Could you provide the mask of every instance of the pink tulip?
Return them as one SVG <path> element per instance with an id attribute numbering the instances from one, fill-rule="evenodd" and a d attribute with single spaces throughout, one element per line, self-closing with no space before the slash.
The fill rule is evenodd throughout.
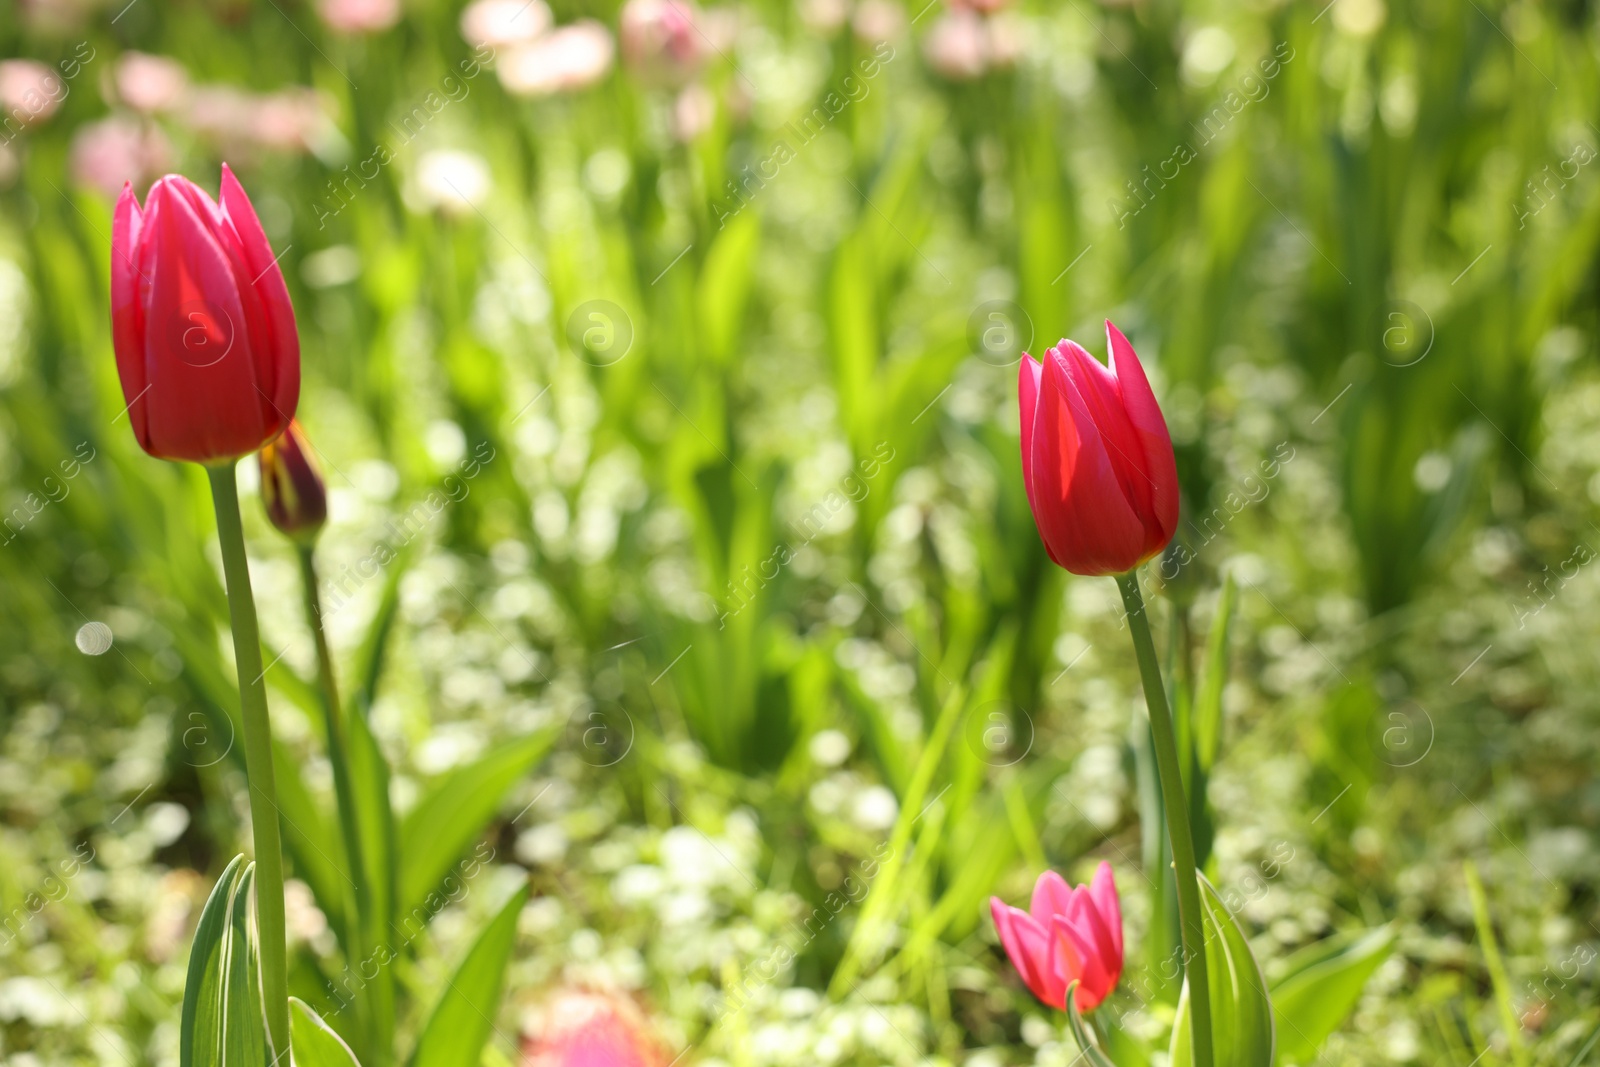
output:
<path id="1" fill-rule="evenodd" d="M 299 343 L 294 316 L 281 271 L 249 199 L 227 166 L 222 166 L 220 204 L 187 179 L 173 174 L 155 182 L 141 211 L 131 187 L 125 188 L 114 210 L 111 246 L 111 310 L 116 363 L 132 427 L 139 444 L 154 457 L 210 464 L 231 461 L 258 450 L 282 433 L 296 410 L 300 381 Z"/>
<path id="2" fill-rule="evenodd" d="M 535 1032 L 525 1037 L 523 1067 L 666 1067 L 666 1061 L 629 1004 L 604 995 L 568 992 L 561 995 L 549 1006 Z"/>
<path id="3" fill-rule="evenodd" d="M 1080 983 L 1075 999 L 1080 1010 L 1087 1013 L 1102 1003 L 1118 983 L 1122 971 L 1124 949 L 1120 904 L 1110 864 L 1101 862 L 1089 886 L 1070 887 L 1055 871 L 1045 871 L 1037 880 L 1031 903 L 1031 912 L 1005 905 L 999 898 L 991 898 L 992 914 L 1003 948 L 1028 987 L 1043 1004 L 1064 1010 L 1068 986 L 1075 980 Z"/>
<path id="4" fill-rule="evenodd" d="M 1179 514 L 1178 481 L 1170 433 L 1133 347 L 1109 320 L 1106 324 L 1111 360 L 1108 369 L 1075 342 L 1064 340 L 1047 351 L 1043 366 L 1024 353 L 1019 371 L 1022 470 L 1028 500 L 1050 559 L 1065 569 L 1079 575 L 1123 574 L 1158 554 L 1173 538 Z"/>

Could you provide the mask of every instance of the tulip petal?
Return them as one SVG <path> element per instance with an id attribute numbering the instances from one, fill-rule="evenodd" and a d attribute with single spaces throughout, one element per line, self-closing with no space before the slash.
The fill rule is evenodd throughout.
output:
<path id="1" fill-rule="evenodd" d="M 207 462 L 249 454 L 267 438 L 259 404 L 242 402 L 257 393 L 245 314 L 239 300 L 232 266 L 183 187 L 184 179 L 166 178 L 156 184 L 146 205 L 143 268 L 151 277 L 148 307 L 143 326 L 149 402 L 150 451 L 162 457 Z"/>
<path id="2" fill-rule="evenodd" d="M 1030 912 L 1034 919 L 1043 925 L 1047 925 L 1054 915 L 1066 913 L 1071 897 L 1071 888 L 1061 876 L 1052 870 L 1046 870 L 1037 879 L 1031 903 Z"/>
<path id="3" fill-rule="evenodd" d="M 1145 553 L 1146 558 L 1159 551 L 1171 540 L 1179 519 L 1178 481 L 1170 432 L 1135 351 L 1122 332 L 1108 320 L 1106 326 L 1111 365 L 1122 407 L 1141 444 L 1144 460 L 1142 466 L 1153 488 L 1152 509 L 1149 516 L 1153 521 Z"/>
<path id="4" fill-rule="evenodd" d="M 1087 887 L 1080 886 L 1073 892 L 1073 899 L 1066 914 L 1067 921 L 1078 936 L 1086 955 L 1092 955 L 1100 963 L 1108 974 L 1114 969 L 1120 971 L 1119 957 L 1114 940 L 1100 915 Z"/>
<path id="5" fill-rule="evenodd" d="M 286 423 L 297 408 L 300 380 L 299 343 L 292 306 L 281 270 L 250 200 L 228 165 L 223 163 L 220 185 L 220 213 L 226 229 L 236 238 L 248 274 L 240 280 L 240 288 L 258 297 L 266 312 L 271 343 L 258 346 L 259 374 L 265 395 L 277 414 Z"/>
<path id="6" fill-rule="evenodd" d="M 991 913 L 1003 947 L 1024 982 L 1035 996 L 1047 1004 L 1051 1004 L 1051 995 L 1056 983 L 1051 962 L 1051 939 L 1046 927 L 1038 923 L 1027 913 L 1007 905 L 997 898 L 991 898 Z M 1064 983 L 1060 1000 L 1064 1003 Z"/>
<path id="7" fill-rule="evenodd" d="M 1054 996 L 1048 1003 L 1064 1009 L 1066 988 L 1074 981 L 1082 983 L 1087 992 L 1094 992 L 1093 1004 L 1080 1001 L 1080 1009 L 1088 1010 L 1104 996 L 1104 973 L 1098 969 L 1092 954 L 1085 951 L 1083 945 L 1069 929 L 1063 916 L 1055 916 L 1048 925 L 1051 956 L 1054 966 L 1052 990 Z"/>
<path id="8" fill-rule="evenodd" d="M 1050 559 L 1075 574 L 1092 575 L 1124 573 L 1137 563 L 1146 538 L 1144 528 L 1128 501 L 1085 401 L 1067 373 L 1065 358 L 1052 349 L 1045 361 L 1033 437 L 1034 513 Z"/>
<path id="9" fill-rule="evenodd" d="M 1065 915 L 1057 915 L 1050 922 L 1050 932 L 1059 958 L 1072 961 L 1073 968 L 1067 982 L 1075 978 L 1082 983 L 1083 997 L 1077 1004 L 1085 1011 L 1090 1011 L 1103 1000 L 1114 984 L 1109 968 L 1094 947 L 1093 937 L 1081 925 Z M 1066 999 L 1066 990 L 1062 990 L 1062 1004 Z"/>
<path id="10" fill-rule="evenodd" d="M 1069 376 L 1077 387 L 1105 443 L 1110 460 L 1129 504 L 1145 525 L 1152 506 L 1153 485 L 1145 471 L 1143 445 L 1123 408 L 1114 374 L 1079 345 L 1066 340 L 1059 347 Z"/>
<path id="11" fill-rule="evenodd" d="M 1025 352 L 1019 364 L 1018 395 L 1019 400 L 1021 455 L 1025 492 L 1031 509 L 1037 514 L 1033 474 L 1033 442 L 1043 366 Z"/>
<path id="12" fill-rule="evenodd" d="M 148 440 L 147 406 L 140 402 L 148 386 L 143 344 L 143 318 L 138 261 L 139 246 L 144 217 L 130 184 L 126 184 L 115 206 L 112 228 L 110 286 L 113 344 L 119 379 L 128 408 L 129 419 L 137 440 L 145 447 Z"/>
<path id="13" fill-rule="evenodd" d="M 1120 961 L 1124 953 L 1123 930 L 1120 902 L 1111 865 L 1103 861 L 1098 867 L 1090 884 L 1089 892 L 1101 920 L 1110 934 L 1116 958 Z"/>

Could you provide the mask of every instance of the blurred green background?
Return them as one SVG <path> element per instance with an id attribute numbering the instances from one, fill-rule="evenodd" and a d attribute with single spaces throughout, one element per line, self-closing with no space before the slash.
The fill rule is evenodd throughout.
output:
<path id="1" fill-rule="evenodd" d="M 508 1064 L 551 990 L 577 984 L 629 996 L 682 1063 L 1068 1064 L 1075 1047 L 1008 971 L 985 914 L 990 892 L 1019 903 L 1044 865 L 1083 881 L 1101 858 L 1115 864 L 1128 915 L 1131 977 L 1160 938 L 1159 855 L 1142 851 L 1135 678 L 1111 583 L 1052 568 L 1031 526 L 1017 460 L 1016 359 L 1071 335 L 1102 355 L 1104 318 L 1125 330 L 1149 368 L 1177 444 L 1186 518 L 1173 551 L 1147 568 L 1176 685 L 1221 701 L 1223 745 L 1209 782 L 1213 879 L 1244 894 L 1240 917 L 1265 961 L 1337 932 L 1392 923 L 1399 945 L 1316 1063 L 1582 1063 L 1593 1045 L 1600 878 L 1597 695 L 1600 377 L 1596 364 L 1600 12 L 1583 0 L 923 2 L 754 0 L 699 10 L 681 27 L 579 0 L 463 11 L 444 0 L 0 0 L 0 977 L 0 1064 L 173 1063 L 187 939 L 207 887 L 247 838 L 220 570 L 202 472 L 144 456 L 128 431 L 110 347 L 106 296 L 112 195 L 175 170 L 214 190 L 221 160 L 238 171 L 281 258 L 298 316 L 305 369 L 300 418 L 322 459 L 334 506 L 320 549 L 335 652 L 396 772 L 390 793 L 402 814 L 426 785 L 546 726 L 564 731 L 552 754 L 510 784 L 481 840 L 496 857 L 409 952 L 399 980 L 433 987 L 512 884 L 533 880 L 489 1063 Z M 245 501 L 276 723 L 311 809 L 330 797 L 292 551 Z M 314 1001 L 343 965 L 314 897 L 316 858 L 290 840 L 297 991 Z M 1224 676 L 1200 670 L 1224 573 L 1240 590 Z M 1175 990 L 1129 991 L 1129 1024 L 1162 1033 Z M 1489 922 L 1475 921 L 1462 868 L 1483 873 Z M 750 980 L 783 944 L 796 958 L 772 980 Z M 821 933 L 796 942 L 793 924 L 821 907 Z"/>

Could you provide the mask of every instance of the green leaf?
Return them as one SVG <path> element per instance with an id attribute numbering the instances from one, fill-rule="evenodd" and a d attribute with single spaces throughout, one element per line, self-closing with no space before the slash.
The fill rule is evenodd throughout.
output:
<path id="1" fill-rule="evenodd" d="M 1210 988 L 1214 1067 L 1272 1067 L 1274 1060 L 1274 1019 L 1266 981 L 1240 928 L 1210 882 L 1201 875 L 1200 880 L 1205 937 L 1206 967 Z M 1189 1017 L 1189 993 L 1187 979 L 1180 996 L 1170 1049 L 1171 1067 L 1190 1067 L 1193 1063 Z"/>
<path id="2" fill-rule="evenodd" d="M 362 849 L 369 913 L 361 918 L 364 947 L 369 956 L 390 939 L 394 912 L 396 874 L 394 865 L 395 827 L 389 800 L 389 769 L 362 713 L 352 708 L 346 714 L 348 765 Z M 372 1029 L 380 1035 L 393 1033 L 395 1023 L 395 977 L 393 967 L 380 966 L 367 988 L 365 1010 L 370 1015 Z M 362 969 L 370 965 L 367 961 L 359 961 Z"/>
<path id="3" fill-rule="evenodd" d="M 274 775 L 283 841 L 293 860 L 293 869 L 309 886 L 317 903 L 342 941 L 344 936 L 345 895 L 353 889 L 337 838 L 331 831 L 321 809 L 304 783 L 300 773 L 301 762 L 280 739 L 274 738 L 272 744 Z"/>
<path id="4" fill-rule="evenodd" d="M 1080 983 L 1075 979 L 1068 988 L 1066 1000 L 1067 1015 L 1070 1027 L 1081 1052 L 1091 1067 L 1117 1067 L 1102 1051 L 1097 1040 L 1090 1032 L 1082 1017 L 1077 1004 L 1076 993 Z"/>
<path id="5" fill-rule="evenodd" d="M 556 731 L 552 728 L 499 746 L 490 754 L 447 775 L 409 814 L 402 829 L 396 916 L 401 924 L 423 904 L 494 816 L 506 791 L 546 754 L 556 738 Z"/>
<path id="6" fill-rule="evenodd" d="M 250 889 L 253 884 L 255 869 L 253 863 L 245 868 L 239 879 L 230 903 L 229 935 L 226 953 L 226 984 L 220 1007 L 224 1028 L 224 1055 L 218 1062 L 219 1067 L 266 1064 L 269 1056 L 255 932 L 250 923 Z"/>
<path id="7" fill-rule="evenodd" d="M 752 265 L 759 242 L 759 213 L 745 212 L 735 217 L 720 231 L 707 253 L 697 285 L 697 299 L 704 347 L 712 360 L 723 364 L 731 356 L 742 326 L 751 282 L 754 276 Z"/>
<path id="8" fill-rule="evenodd" d="M 197 1039 L 205 1052 L 200 1058 L 201 1062 L 210 1062 L 215 1046 L 214 1035 L 219 1027 L 215 1006 L 220 995 L 224 946 L 229 934 L 228 922 L 231 897 L 244 859 L 241 854 L 231 861 L 214 887 L 202 911 L 190 952 L 180 1023 L 180 1067 L 192 1067 L 196 1062 Z"/>
<path id="9" fill-rule="evenodd" d="M 1516 1067 L 1527 1067 L 1529 1058 L 1521 1039 L 1521 1029 L 1514 1003 L 1514 994 L 1494 930 L 1486 894 L 1474 863 L 1469 860 L 1463 866 L 1478 935 L 1512 1060 Z"/>
<path id="10" fill-rule="evenodd" d="M 201 915 L 189 961 L 180 1026 L 180 1064 L 184 1067 L 264 1067 L 268 1059 L 264 1006 L 260 986 L 255 937 L 250 922 L 250 893 L 254 872 L 254 865 L 244 866 L 242 855 L 231 861 L 211 893 Z"/>
<path id="11" fill-rule="evenodd" d="M 506 967 L 514 946 L 517 919 L 529 896 L 527 885 L 522 886 L 481 933 L 453 978 L 449 980 L 423 1031 L 410 1060 L 410 1067 L 477 1067 L 499 1006 Z"/>
<path id="12" fill-rule="evenodd" d="M 360 1067 L 357 1058 L 335 1031 L 308 1005 L 292 996 L 289 1001 L 291 1018 L 291 1042 L 294 1067 Z"/>
<path id="13" fill-rule="evenodd" d="M 1200 768 L 1208 773 L 1213 767 L 1220 747 L 1222 716 L 1223 692 L 1228 676 L 1228 644 L 1232 620 L 1237 602 L 1237 587 L 1231 572 L 1225 578 L 1217 603 L 1207 645 L 1202 683 L 1194 705 L 1193 720 L 1194 751 Z"/>
<path id="14" fill-rule="evenodd" d="M 1311 1063 L 1323 1043 L 1356 1006 L 1366 982 L 1389 955 L 1396 940 L 1391 929 L 1383 928 L 1356 939 L 1334 938 L 1333 952 L 1327 952 L 1322 943 L 1309 947 L 1321 951 L 1313 962 L 1302 966 L 1272 988 L 1272 1000 L 1279 1032 L 1278 1061 L 1284 1064 Z"/>
<path id="15" fill-rule="evenodd" d="M 398 614 L 400 585 L 413 554 L 409 545 L 401 548 L 390 564 L 378 607 L 356 652 L 352 671 L 355 687 L 349 699 L 354 714 L 365 714 L 376 695 L 389 640 Z"/>
<path id="16" fill-rule="evenodd" d="M 1588 1038 L 1572 1059 L 1568 1067 L 1580 1067 L 1585 1062 L 1588 1055 L 1600 1040 L 1600 1026 L 1597 1026 L 1590 1034 Z"/>

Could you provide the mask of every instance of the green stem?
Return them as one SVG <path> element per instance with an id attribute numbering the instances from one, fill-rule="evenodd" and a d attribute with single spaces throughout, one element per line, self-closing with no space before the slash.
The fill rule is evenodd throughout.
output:
<path id="1" fill-rule="evenodd" d="M 297 542 L 306 614 L 316 647 L 318 680 L 322 699 L 329 757 L 332 767 L 337 809 L 354 895 L 346 917 L 348 955 L 359 965 L 367 958 L 366 926 L 372 910 L 355 797 L 349 766 L 348 747 L 333 661 L 326 639 L 313 544 Z M 359 1007 L 357 1013 L 368 1047 L 362 1061 L 370 1062 L 381 1040 L 381 1036 L 371 1032 L 372 1014 Z"/>
<path id="2" fill-rule="evenodd" d="M 1193 837 L 1181 774 L 1174 729 L 1136 571 L 1117 576 L 1145 692 L 1168 831 L 1174 862 L 1184 954 L 1184 970 L 1189 986 L 1189 1005 L 1195 1067 L 1212 1067 L 1212 1036 L 1204 930 Z"/>
<path id="3" fill-rule="evenodd" d="M 208 467 L 225 575 L 241 704 L 242 732 L 250 794 L 250 808 L 256 869 L 255 886 L 263 992 L 268 1030 L 275 1060 L 289 1052 L 289 1033 L 283 867 L 273 763 L 271 728 L 266 696 L 259 634 L 238 503 L 234 464 Z"/>

